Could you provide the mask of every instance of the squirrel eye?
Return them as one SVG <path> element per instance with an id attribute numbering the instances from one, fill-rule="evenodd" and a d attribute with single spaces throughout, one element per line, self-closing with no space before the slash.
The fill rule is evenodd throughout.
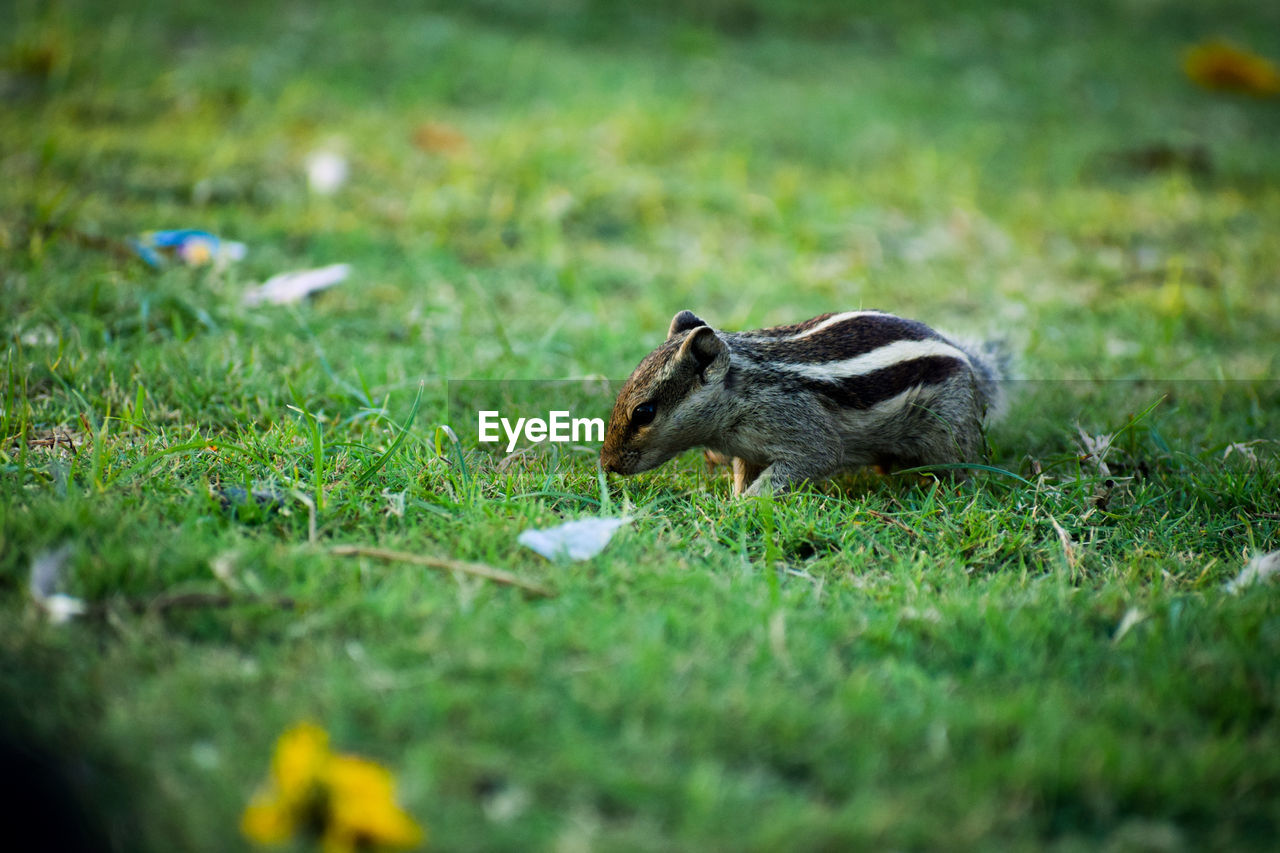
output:
<path id="1" fill-rule="evenodd" d="M 631 423 L 635 426 L 643 426 L 647 425 L 653 421 L 656 415 L 656 406 L 652 403 L 642 403 L 634 408 L 631 417 Z"/>

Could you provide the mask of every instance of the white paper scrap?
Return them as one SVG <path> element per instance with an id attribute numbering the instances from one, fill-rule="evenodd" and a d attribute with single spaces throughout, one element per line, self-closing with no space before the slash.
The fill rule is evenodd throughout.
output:
<path id="1" fill-rule="evenodd" d="M 1225 585 L 1226 592 L 1235 593 L 1249 586 L 1267 581 L 1272 578 L 1280 576 L 1280 551 L 1275 551 L 1253 557 L 1236 578 Z"/>
<path id="2" fill-rule="evenodd" d="M 548 559 L 567 559 L 577 561 L 589 559 L 604 549 L 617 529 L 628 522 L 629 518 L 590 518 L 569 522 L 555 527 L 544 529 L 530 528 L 519 534 L 517 541 Z"/>
<path id="3" fill-rule="evenodd" d="M 58 549 L 38 553 L 32 560 L 30 579 L 30 593 L 32 598 L 46 613 L 54 624 L 60 624 L 85 613 L 88 608 L 83 600 L 57 592 L 62 583 L 62 571 L 71 554 L 71 546 L 64 545 Z"/>
<path id="4" fill-rule="evenodd" d="M 317 151 L 309 155 L 306 162 L 308 184 L 312 191 L 321 195 L 331 195 L 341 188 L 348 178 L 349 170 L 347 159 L 340 154 L 330 151 Z"/>
<path id="5" fill-rule="evenodd" d="M 282 273 L 272 277 L 262 284 L 246 292 L 242 299 L 242 304 L 250 307 L 265 303 L 274 304 L 289 304 L 298 302 L 313 292 L 333 286 L 345 280 L 351 274 L 351 266 L 347 264 L 336 264 L 325 267 Z"/>

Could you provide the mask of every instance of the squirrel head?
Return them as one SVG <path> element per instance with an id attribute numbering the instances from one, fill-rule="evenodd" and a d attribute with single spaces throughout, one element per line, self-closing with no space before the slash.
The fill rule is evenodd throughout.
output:
<path id="1" fill-rule="evenodd" d="M 601 465 L 605 470 L 626 475 L 652 469 L 684 450 L 697 445 L 703 437 L 697 406 L 691 404 L 703 391 L 721 381 L 729 365 L 728 347 L 715 330 L 690 311 L 684 309 L 673 317 L 666 341 L 642 360 L 620 391 L 610 417 L 601 454 Z"/>

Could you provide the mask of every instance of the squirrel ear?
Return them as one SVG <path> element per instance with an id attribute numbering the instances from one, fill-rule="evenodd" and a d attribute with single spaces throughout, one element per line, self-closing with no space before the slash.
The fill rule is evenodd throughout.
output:
<path id="1" fill-rule="evenodd" d="M 692 363 L 696 368 L 700 372 L 710 365 L 718 356 L 726 350 L 725 344 L 715 333 L 712 329 L 704 324 L 697 328 L 685 339 L 681 345 L 678 358 L 682 361 Z"/>
<path id="2" fill-rule="evenodd" d="M 668 334 L 668 340 L 676 335 L 695 328 L 708 326 L 704 321 L 688 310 L 682 310 L 673 317 Z"/>

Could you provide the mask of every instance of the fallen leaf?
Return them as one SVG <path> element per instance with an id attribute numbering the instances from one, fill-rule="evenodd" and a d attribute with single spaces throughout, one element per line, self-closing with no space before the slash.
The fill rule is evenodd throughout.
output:
<path id="1" fill-rule="evenodd" d="M 1104 460 L 1110 451 L 1115 434 L 1102 434 L 1095 436 L 1091 436 L 1081 427 L 1077 425 L 1080 444 L 1085 454 L 1085 459 L 1092 461 L 1101 475 L 1108 478 L 1112 473 Z"/>
<path id="2" fill-rule="evenodd" d="M 1280 69 L 1268 59 L 1218 38 L 1195 46 L 1187 50 L 1183 62 L 1184 72 L 1193 82 L 1208 90 L 1246 94 L 1258 97 L 1280 96 Z"/>
<path id="3" fill-rule="evenodd" d="M 413 136 L 413 142 L 420 149 L 431 153 L 446 154 L 456 154 L 466 150 L 469 146 L 469 142 L 466 136 L 456 129 L 446 124 L 438 122 L 426 122 L 419 125 L 415 130 Z"/>
<path id="4" fill-rule="evenodd" d="M 1260 463 L 1258 452 L 1260 448 L 1269 448 L 1274 451 L 1275 447 L 1280 446 L 1280 442 L 1267 439 L 1255 439 L 1250 441 L 1230 443 L 1223 451 L 1222 458 L 1224 462 L 1235 456 L 1245 461 L 1250 468 L 1257 468 Z"/>

